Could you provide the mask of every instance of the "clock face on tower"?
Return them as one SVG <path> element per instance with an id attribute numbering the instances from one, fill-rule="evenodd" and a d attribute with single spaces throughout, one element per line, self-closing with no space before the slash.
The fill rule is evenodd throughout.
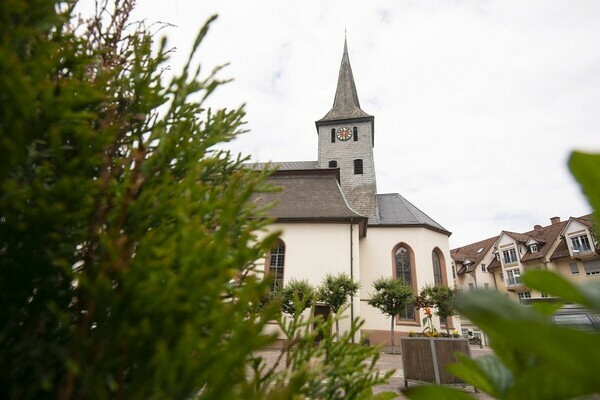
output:
<path id="1" fill-rule="evenodd" d="M 347 127 L 342 127 L 337 130 L 337 138 L 340 140 L 345 141 L 349 140 L 352 136 L 352 131 Z"/>

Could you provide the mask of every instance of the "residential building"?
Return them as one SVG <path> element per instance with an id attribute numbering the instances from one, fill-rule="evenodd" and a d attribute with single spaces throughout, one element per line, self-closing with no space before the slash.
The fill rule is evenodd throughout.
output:
<path id="1" fill-rule="evenodd" d="M 280 232 L 280 242 L 264 260 L 264 273 L 272 274 L 280 285 L 292 279 L 305 279 L 317 286 L 328 273 L 333 274 L 344 272 L 360 282 L 360 292 L 353 300 L 340 329 L 348 329 L 350 318 L 359 317 L 365 320 L 361 334 L 375 344 L 389 344 L 390 319 L 366 303 L 374 290 L 372 283 L 380 277 L 402 278 L 411 285 L 416 295 L 425 285 L 448 285 L 451 272 L 448 238 L 451 233 L 398 193 L 378 194 L 373 149 L 375 142 L 374 117 L 361 109 L 345 41 L 333 106 L 316 124 L 318 146 L 317 161 L 271 163 L 279 170 L 269 180 L 282 191 L 257 195 L 255 201 L 260 207 L 275 201 L 275 205 L 269 212 L 274 221 L 269 230 Z M 424 329 L 422 312 L 409 305 L 397 319 L 395 330 L 399 336 Z M 448 328 L 460 328 L 460 318 L 448 318 Z M 317 304 L 316 313 L 327 314 L 327 308 Z M 260 163 L 249 166 L 258 169 L 264 169 L 267 165 Z M 442 328 L 439 319 L 435 318 L 436 327 Z M 385 135 L 381 135 L 377 140 L 385 142 Z"/>
<path id="2" fill-rule="evenodd" d="M 502 231 L 498 236 L 451 250 L 452 264 L 455 275 L 455 285 L 463 290 L 492 288 L 517 301 L 547 297 L 547 294 L 528 288 L 521 279 L 528 270 L 539 269 L 554 271 L 574 282 L 581 282 L 600 279 L 600 249 L 594 230 L 592 214 L 571 218 L 562 222 L 559 217 L 552 217 L 548 226 L 535 225 L 532 231 L 521 233 Z M 468 320 L 462 319 L 462 330 L 482 334 Z"/>

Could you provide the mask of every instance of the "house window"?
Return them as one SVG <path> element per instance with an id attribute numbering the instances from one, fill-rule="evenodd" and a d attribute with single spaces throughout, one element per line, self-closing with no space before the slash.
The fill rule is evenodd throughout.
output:
<path id="1" fill-rule="evenodd" d="M 268 260 L 269 260 L 268 269 L 269 274 L 273 277 L 272 290 L 283 287 L 284 272 L 285 256 L 285 244 L 280 240 L 276 246 L 271 251 Z"/>
<path id="2" fill-rule="evenodd" d="M 517 263 L 517 257 L 516 252 L 514 248 L 512 248 L 503 251 L 504 264 L 507 265 L 513 264 Z"/>
<path id="3" fill-rule="evenodd" d="M 337 168 L 337 161 L 333 160 L 328 162 L 330 163 L 328 164 L 329 168 Z"/>
<path id="4" fill-rule="evenodd" d="M 577 263 L 570 263 L 569 265 L 571 274 L 574 275 L 575 275 L 579 274 L 579 270 L 578 265 Z"/>
<path id="5" fill-rule="evenodd" d="M 353 139 L 354 141 L 358 141 L 358 133 L 357 128 L 355 125 L 353 128 Z"/>
<path id="6" fill-rule="evenodd" d="M 486 264 L 483 264 L 482 262 L 481 267 L 482 272 L 487 272 Z"/>
<path id="7" fill-rule="evenodd" d="M 432 253 L 433 270 L 434 280 L 434 284 L 437 285 L 443 285 L 442 273 L 440 260 L 439 256 L 435 250 Z"/>
<path id="8" fill-rule="evenodd" d="M 573 253 L 581 253 L 590 252 L 591 248 L 589 240 L 587 235 L 586 234 L 574 237 L 571 238 Z"/>
<path id="9" fill-rule="evenodd" d="M 456 274 L 455 265 L 452 265 L 452 274 L 454 280 L 456 278 Z"/>
<path id="10" fill-rule="evenodd" d="M 538 248 L 537 244 L 531 244 L 530 247 L 531 253 L 535 253 L 538 252 Z"/>
<path id="11" fill-rule="evenodd" d="M 469 290 L 474 290 L 474 285 L 473 283 L 469 283 L 468 286 L 469 286 Z"/>
<path id="12" fill-rule="evenodd" d="M 520 270 L 518 269 L 511 269 L 513 270 L 508 270 L 506 271 L 507 279 L 507 285 L 509 286 L 520 285 L 521 283 L 521 279 Z"/>
<path id="13" fill-rule="evenodd" d="M 363 160 L 361 159 L 355 159 L 354 162 L 354 174 L 363 174 Z"/>
<path id="14" fill-rule="evenodd" d="M 531 292 L 527 291 L 525 292 L 519 292 L 518 295 L 519 299 L 522 299 L 531 298 Z"/>
<path id="15" fill-rule="evenodd" d="M 331 142 L 334 143 L 335 141 L 336 134 L 335 133 L 335 128 L 332 128 L 331 131 Z"/>
<path id="16" fill-rule="evenodd" d="M 407 285 L 412 286 L 413 281 L 411 265 L 411 258 L 409 249 L 402 245 L 396 249 L 395 254 L 395 275 L 397 279 L 403 279 Z M 414 320 L 415 316 L 413 303 L 407 305 L 404 312 L 400 313 L 398 317 L 400 319 L 407 319 Z"/>
<path id="17" fill-rule="evenodd" d="M 600 274 L 600 260 L 592 260 L 590 261 L 584 261 L 583 264 L 586 275 L 590 276 L 591 275 L 596 275 Z"/>
<path id="18" fill-rule="evenodd" d="M 484 287 L 485 289 L 489 289 L 489 283 L 484 283 Z"/>

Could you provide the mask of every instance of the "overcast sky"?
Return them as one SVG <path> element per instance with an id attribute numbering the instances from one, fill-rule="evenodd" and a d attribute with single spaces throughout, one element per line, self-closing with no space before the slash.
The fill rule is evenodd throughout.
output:
<path id="1" fill-rule="evenodd" d="M 246 102 L 248 132 L 229 146 L 232 150 L 251 156 L 253 161 L 317 160 L 317 138 L 315 124 L 332 106 L 346 29 L 350 57 L 362 110 L 375 116 L 375 157 L 378 193 L 398 192 L 451 232 L 451 249 L 496 235 L 502 230 L 522 232 L 532 229 L 535 224 L 548 225 L 550 216 L 565 218 L 590 213 L 590 208 L 565 167 L 571 149 L 600 150 L 600 1 L 342 1 L 229 1 L 139 0 L 135 17 L 168 22 L 174 25 L 166 31 L 170 45 L 177 48 L 174 64 L 186 55 L 202 23 L 212 14 L 219 14 L 200 50 L 199 59 L 206 71 L 219 64 L 230 63 L 221 76 L 235 79 L 215 95 L 214 103 L 234 107 Z"/>

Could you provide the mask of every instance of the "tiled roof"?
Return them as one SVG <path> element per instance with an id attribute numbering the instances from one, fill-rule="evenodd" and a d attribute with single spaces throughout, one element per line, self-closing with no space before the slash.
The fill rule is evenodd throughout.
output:
<path id="1" fill-rule="evenodd" d="M 258 170 L 262 170 L 268 167 L 281 171 L 292 170 L 307 170 L 316 169 L 319 161 L 288 161 L 286 162 L 280 162 L 258 163 L 249 163 L 243 164 L 248 168 Z"/>
<path id="2" fill-rule="evenodd" d="M 511 237 L 518 242 L 525 243 L 527 242 L 530 237 L 529 235 L 516 233 L 515 232 L 503 231 L 505 233 L 509 236 Z"/>
<path id="3" fill-rule="evenodd" d="M 551 255 L 550 260 L 553 260 L 565 257 L 570 257 L 570 255 L 568 247 L 566 241 L 562 238 L 559 244 Z"/>
<path id="4" fill-rule="evenodd" d="M 495 236 L 487 239 L 454 249 L 450 250 L 451 257 L 457 262 L 461 263 L 467 259 L 471 260 L 473 263 L 473 267 L 477 266 L 495 243 L 499 236 Z"/>
<path id="5" fill-rule="evenodd" d="M 395 193 L 389 194 L 377 194 L 377 200 L 379 213 L 378 217 L 369 219 L 369 226 L 423 226 L 445 234 L 449 236 L 451 233 L 399 194 Z"/>
<path id="6" fill-rule="evenodd" d="M 334 102 L 332 109 L 322 118 L 317 123 L 321 122 L 357 118 L 373 118 L 361 109 L 349 59 L 346 40 L 344 43 L 344 50 L 340 68 Z"/>
<path id="7" fill-rule="evenodd" d="M 565 257 L 569 257 L 571 256 L 566 240 L 563 238 L 561 238 L 560 242 L 550 257 L 550 260 L 553 260 Z M 577 217 L 573 217 L 572 219 L 582 224 L 591 230 L 593 228 L 594 224 L 593 214 L 588 214 L 583 216 Z M 600 242 L 596 247 L 597 250 L 600 250 Z M 568 222 L 567 220 L 563 223 L 563 228 Z M 562 227 L 561 230 L 562 233 Z"/>
<path id="8" fill-rule="evenodd" d="M 488 265 L 487 269 L 488 271 L 497 268 L 501 266 L 501 265 L 500 261 L 498 259 L 494 258 L 494 260 Z"/>
<path id="9" fill-rule="evenodd" d="M 525 233 L 525 235 L 539 242 L 537 253 L 531 253 L 529 249 L 527 253 L 520 260 L 524 262 L 541 259 L 546 256 L 558 236 L 566 224 L 566 220 L 558 223 L 546 226 L 539 229 L 535 229 L 529 232 Z"/>
<path id="10" fill-rule="evenodd" d="M 347 220 L 354 219 L 366 226 L 366 217 L 360 215 L 350 208 L 338 182 L 337 170 L 327 169 L 322 170 L 300 171 L 278 171 L 268 178 L 268 182 L 281 191 L 273 193 L 258 193 L 254 195 L 253 200 L 258 206 L 264 206 L 270 203 L 276 203 L 266 212 L 269 216 L 278 220 L 314 221 L 321 222 L 339 220 Z"/>

